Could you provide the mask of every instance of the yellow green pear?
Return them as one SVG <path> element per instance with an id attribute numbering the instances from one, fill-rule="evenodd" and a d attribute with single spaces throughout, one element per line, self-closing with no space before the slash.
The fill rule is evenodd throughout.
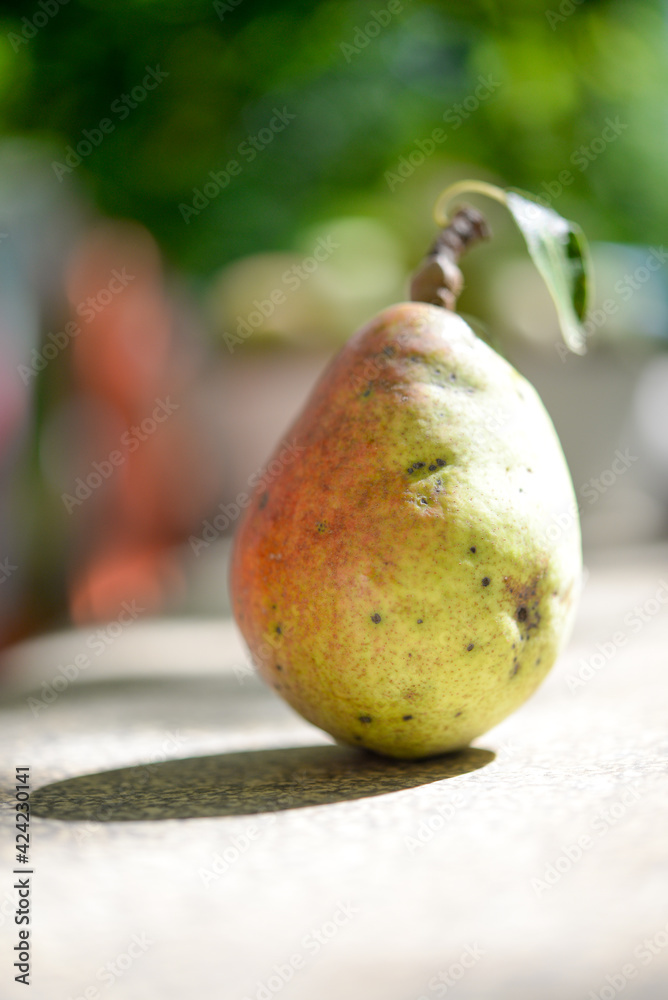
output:
<path id="1" fill-rule="evenodd" d="M 546 676 L 568 636 L 573 620 L 581 572 L 581 550 L 575 500 L 568 469 L 552 423 L 533 387 L 450 310 L 428 302 L 405 302 L 384 310 L 350 340 L 323 375 L 288 436 L 297 457 L 287 461 L 280 448 L 268 465 L 265 488 L 254 497 L 235 538 L 231 575 L 234 614 L 260 673 L 303 717 L 344 742 L 397 758 L 419 758 L 465 747 L 523 703 Z"/>

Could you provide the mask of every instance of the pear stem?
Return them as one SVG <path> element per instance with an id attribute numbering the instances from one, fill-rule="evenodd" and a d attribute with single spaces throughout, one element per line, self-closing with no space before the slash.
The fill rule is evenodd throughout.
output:
<path id="1" fill-rule="evenodd" d="M 464 280 L 458 265 L 459 260 L 463 253 L 479 242 L 490 238 L 491 232 L 482 214 L 476 209 L 465 204 L 459 208 L 439 234 L 429 252 L 412 278 L 410 290 L 412 301 L 427 302 L 454 311 L 457 298 L 463 288 Z"/>
<path id="2" fill-rule="evenodd" d="M 451 185 L 442 192 L 438 199 L 434 209 L 434 216 L 436 223 L 439 227 L 446 227 L 449 221 L 448 206 L 452 201 L 463 193 L 477 193 L 491 198 L 507 206 L 507 192 L 497 186 L 485 181 L 469 179 L 457 182 Z"/>

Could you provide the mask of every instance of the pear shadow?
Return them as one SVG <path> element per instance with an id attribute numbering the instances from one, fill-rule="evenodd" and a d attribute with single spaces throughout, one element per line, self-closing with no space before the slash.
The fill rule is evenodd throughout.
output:
<path id="1" fill-rule="evenodd" d="M 324 745 L 231 753 L 151 763 L 80 776 L 43 786 L 31 794 L 31 812 L 36 816 L 56 820 L 110 822 L 203 818 L 254 814 L 330 804 L 383 795 L 463 775 L 487 765 L 496 757 L 492 751 L 470 748 L 420 761 L 403 761 L 388 759 L 354 748 Z"/>

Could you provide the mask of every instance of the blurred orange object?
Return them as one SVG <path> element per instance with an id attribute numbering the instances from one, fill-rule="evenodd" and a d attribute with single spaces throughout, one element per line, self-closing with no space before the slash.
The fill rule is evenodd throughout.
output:
<path id="1" fill-rule="evenodd" d="M 72 519 L 73 550 L 69 596 L 72 619 L 77 623 L 115 618 L 123 601 L 133 600 L 144 612 L 155 613 L 182 587 L 183 577 L 177 546 L 210 506 L 220 487 L 207 459 L 206 431 L 193 400 L 204 358 L 191 317 L 184 316 L 166 290 L 162 264 L 153 237 L 139 225 L 125 222 L 105 222 L 87 233 L 77 247 L 67 267 L 67 296 L 79 332 L 73 339 L 74 412 L 78 427 L 72 436 L 73 454 L 67 458 L 74 487 L 63 499 Z"/>

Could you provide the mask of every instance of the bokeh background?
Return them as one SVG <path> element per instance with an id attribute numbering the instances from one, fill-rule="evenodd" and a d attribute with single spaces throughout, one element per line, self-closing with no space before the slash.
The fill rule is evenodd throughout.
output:
<path id="1" fill-rule="evenodd" d="M 432 203 L 447 184 L 468 176 L 531 191 L 583 227 L 592 244 L 596 286 L 585 358 L 562 349 L 553 307 L 508 216 L 492 202 L 483 205 L 496 235 L 466 260 L 461 312 L 538 387 L 561 436 L 581 505 L 586 558 L 603 549 L 651 544 L 666 536 L 668 494 L 668 285 L 666 278 L 668 115 L 667 11 L 664 3 L 614 0 L 437 3 L 413 0 L 385 3 L 128 0 L 122 6 L 107 0 L 15 0 L 0 7 L 0 644 L 5 645 L 52 627 L 113 619 L 132 600 L 147 614 L 218 616 L 227 613 L 226 558 L 235 524 L 235 501 L 290 423 L 331 354 L 377 310 L 407 296 L 407 279 L 433 237 Z"/>

